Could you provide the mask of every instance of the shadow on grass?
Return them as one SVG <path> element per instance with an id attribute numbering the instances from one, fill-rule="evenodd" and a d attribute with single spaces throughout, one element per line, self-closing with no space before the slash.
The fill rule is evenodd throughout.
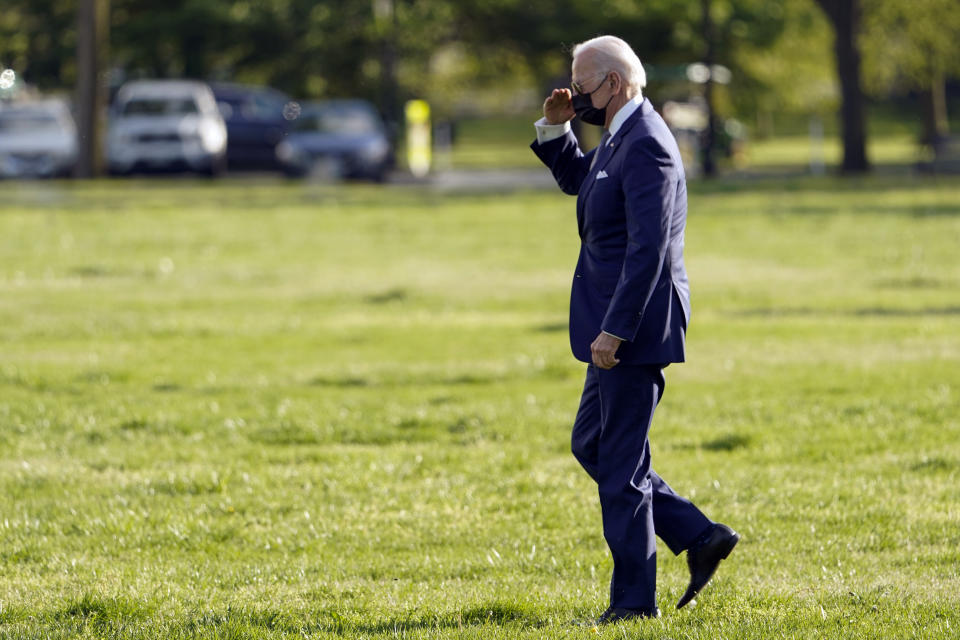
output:
<path id="1" fill-rule="evenodd" d="M 947 459 L 942 457 L 929 457 L 925 456 L 919 461 L 911 466 L 911 470 L 915 472 L 926 473 L 951 473 L 960 471 L 960 461 Z"/>
<path id="2" fill-rule="evenodd" d="M 716 180 L 688 180 L 688 189 L 693 196 L 741 192 L 746 188 L 755 193 L 786 193 L 820 191 L 836 193 L 868 191 L 873 193 L 909 189 L 938 184 L 943 181 L 943 177 L 934 175 L 917 175 L 913 163 L 888 163 L 875 166 L 875 170 L 869 175 L 841 177 L 828 170 L 828 175 L 818 176 L 811 175 L 805 166 L 796 164 L 768 165 L 760 169 L 756 168 L 726 175 Z M 882 212 L 895 214 L 930 215 L 960 215 L 960 208 L 954 204 L 938 205 L 930 207 L 923 205 L 899 207 L 891 206 L 882 209 L 872 208 L 853 209 L 854 213 Z"/>
<path id="3" fill-rule="evenodd" d="M 707 451 L 725 451 L 727 452 L 749 447 L 752 442 L 752 437 L 748 435 L 733 433 L 705 442 L 700 446 Z"/>
<path id="4" fill-rule="evenodd" d="M 830 316 L 875 317 L 895 317 L 914 318 L 932 316 L 953 316 L 960 315 L 960 306 L 947 306 L 943 307 L 927 307 L 916 309 L 885 307 L 868 307 L 849 309 L 832 309 L 805 307 L 787 308 L 766 307 L 731 311 L 730 315 L 741 317 L 807 317 Z"/>
<path id="5" fill-rule="evenodd" d="M 535 328 L 535 331 L 541 333 L 546 333 L 567 332 L 569 325 L 565 322 L 559 322 L 555 323 L 551 323 L 540 325 Z"/>
<path id="6" fill-rule="evenodd" d="M 489 373 L 462 373 L 450 375 L 437 374 L 411 375 L 401 378 L 388 375 L 364 377 L 352 376 L 336 377 L 324 375 L 315 376 L 306 383 L 310 386 L 345 389 L 382 388 L 431 386 L 469 386 L 503 384 L 518 380 L 542 379 L 555 380 L 565 380 L 573 375 L 580 376 L 580 372 L 566 365 L 549 363 L 541 367 L 509 370 L 499 374 Z"/>
<path id="7" fill-rule="evenodd" d="M 876 288 L 891 289 L 905 289 L 909 290 L 920 289 L 951 289 L 955 286 L 950 281 L 943 279 L 917 276 L 906 278 L 894 278 L 879 280 L 875 283 Z"/>
<path id="8" fill-rule="evenodd" d="M 415 631 L 461 629 L 467 627 L 498 626 L 510 624 L 522 626 L 526 628 L 541 628 L 547 623 L 516 603 L 501 601 L 494 601 L 489 603 L 463 610 L 430 616 L 401 617 L 369 623 L 359 623 L 353 622 L 332 611 L 328 611 L 329 623 L 319 623 L 322 631 L 348 637 L 355 637 L 359 634 L 382 634 L 387 633 L 402 634 Z"/>
<path id="9" fill-rule="evenodd" d="M 374 304 L 376 305 L 407 300 L 408 294 L 406 290 L 401 288 L 394 288 L 381 293 L 369 295 L 364 297 L 364 301 L 369 304 Z"/>
<path id="10" fill-rule="evenodd" d="M 346 613 L 332 608 L 316 612 L 267 609 L 228 608 L 226 612 L 204 612 L 178 625 L 192 637 L 257 637 L 266 633 L 297 634 L 329 634 L 346 638 L 354 638 L 390 634 L 400 636 L 421 631 L 437 631 L 494 625 L 519 625 L 525 628 L 539 628 L 545 626 L 546 622 L 518 605 L 510 602 L 496 601 L 464 610 L 433 615 L 414 615 L 368 621 L 358 621 L 359 613 Z"/>
<path id="11" fill-rule="evenodd" d="M 865 213 L 896 214 L 904 215 L 905 214 L 917 217 L 960 216 L 960 204 L 924 204 L 900 207 L 901 206 L 889 206 L 875 205 L 865 208 Z"/>
<path id="12" fill-rule="evenodd" d="M 752 435 L 737 433 L 728 433 L 713 439 L 697 443 L 693 442 L 679 443 L 669 444 L 670 448 L 682 450 L 688 450 L 701 449 L 706 451 L 719 452 L 731 452 L 736 450 L 749 448 L 753 443 L 754 439 Z"/>
<path id="13" fill-rule="evenodd" d="M 945 307 L 928 307 L 920 309 L 902 309 L 881 307 L 863 308 L 852 310 L 851 315 L 866 317 L 910 317 L 937 316 L 949 316 L 960 315 L 960 306 L 949 306 Z"/>
<path id="14" fill-rule="evenodd" d="M 353 377 L 334 378 L 323 376 L 318 376 L 309 381 L 308 385 L 323 387 L 348 388 L 359 388 L 375 386 L 374 381 L 365 378 Z"/>
<path id="15" fill-rule="evenodd" d="M 97 595 L 88 592 L 77 598 L 66 602 L 60 607 L 40 613 L 23 609 L 0 608 L 0 626 L 9 624 L 26 623 L 35 631 L 40 628 L 58 629 L 62 632 L 87 630 L 88 634 L 91 630 L 101 637 L 106 637 L 120 626 L 143 621 L 150 617 L 153 610 L 141 603 L 130 599 Z"/>
<path id="16" fill-rule="evenodd" d="M 459 374 L 461 375 L 447 376 L 439 375 L 435 376 L 409 377 L 404 379 L 382 380 L 371 378 L 350 377 L 336 378 L 325 376 L 317 376 L 309 381 L 309 385 L 323 387 L 347 388 L 385 387 L 481 385 L 507 381 L 511 376 L 499 376 L 475 374 Z"/>
<path id="17" fill-rule="evenodd" d="M 7 607 L 0 610 L 0 624 L 10 631 L 30 629 L 33 635 L 40 630 L 55 632 L 57 638 L 94 633 L 94 637 L 165 638 L 172 640 L 218 638 L 257 638 L 277 635 L 303 637 L 321 634 L 345 638 L 355 638 L 384 635 L 403 637 L 432 632 L 477 630 L 487 628 L 507 628 L 513 630 L 536 630 L 558 625 L 574 628 L 583 625 L 572 619 L 565 621 L 562 616 L 546 616 L 516 602 L 495 600 L 460 610 L 432 613 L 400 612 L 393 616 L 378 617 L 361 611 L 346 611 L 331 608 L 311 609 L 254 608 L 243 605 L 229 606 L 224 610 L 194 611 L 183 616 L 165 617 L 149 606 L 129 599 L 106 597 L 86 594 L 57 608 L 40 611 Z"/>

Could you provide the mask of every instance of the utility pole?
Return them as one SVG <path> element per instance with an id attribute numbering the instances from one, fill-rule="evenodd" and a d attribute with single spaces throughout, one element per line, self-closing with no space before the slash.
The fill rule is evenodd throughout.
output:
<path id="1" fill-rule="evenodd" d="M 77 70 L 76 103 L 78 134 L 78 160 L 75 172 L 77 178 L 90 178 L 101 174 L 103 154 L 101 123 L 100 119 L 105 105 L 105 93 L 100 78 L 107 56 L 109 0 L 77 0 Z"/>

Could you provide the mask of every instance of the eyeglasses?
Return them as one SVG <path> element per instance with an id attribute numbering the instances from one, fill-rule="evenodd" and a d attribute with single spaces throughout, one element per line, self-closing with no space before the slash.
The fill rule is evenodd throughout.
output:
<path id="1" fill-rule="evenodd" d="M 583 90 L 583 85 L 579 82 L 571 82 L 571 87 L 576 94 L 584 95 L 593 92 L 587 92 Z M 599 72 L 587 77 L 593 78 L 602 75 L 605 77 L 610 73 L 608 72 Z M 593 91 L 596 91 L 601 86 L 603 81 L 601 81 Z"/>

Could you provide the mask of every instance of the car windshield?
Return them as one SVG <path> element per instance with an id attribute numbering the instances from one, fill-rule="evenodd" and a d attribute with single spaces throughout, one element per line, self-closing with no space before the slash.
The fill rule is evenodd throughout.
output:
<path id="1" fill-rule="evenodd" d="M 56 117 L 51 114 L 35 112 L 12 112 L 4 113 L 0 112 L 0 131 L 12 132 L 33 131 L 31 132 L 44 131 L 58 131 L 61 129 L 60 124 Z"/>
<path id="2" fill-rule="evenodd" d="M 153 116 L 166 115 L 185 115 L 198 113 L 196 102 L 191 98 L 159 99 L 146 99 L 134 98 L 124 104 L 123 115 L 149 115 Z"/>
<path id="3" fill-rule="evenodd" d="M 276 120 L 281 118 L 285 102 L 264 94 L 255 94 L 243 96 L 222 96 L 217 98 L 219 108 L 225 119 L 238 120 Z"/>
<path id="4" fill-rule="evenodd" d="M 373 113 L 365 109 L 354 107 L 321 108 L 304 112 L 294 123 L 294 131 L 351 134 L 368 134 L 378 132 L 380 128 L 377 120 Z"/>

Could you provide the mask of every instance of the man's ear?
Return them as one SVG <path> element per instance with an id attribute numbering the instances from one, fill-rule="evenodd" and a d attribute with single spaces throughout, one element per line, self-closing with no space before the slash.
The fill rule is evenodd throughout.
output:
<path id="1" fill-rule="evenodd" d="M 612 91 L 619 91 L 623 86 L 623 82 L 621 77 L 619 73 L 613 70 L 610 75 L 610 87 Z"/>

